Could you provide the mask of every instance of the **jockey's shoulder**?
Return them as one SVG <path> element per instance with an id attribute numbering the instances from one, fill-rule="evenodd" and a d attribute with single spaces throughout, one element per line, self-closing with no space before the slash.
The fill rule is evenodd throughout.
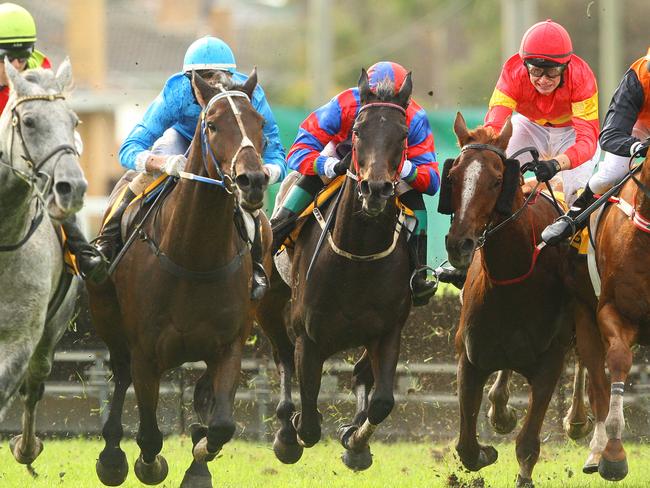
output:
<path id="1" fill-rule="evenodd" d="M 48 69 L 52 67 L 50 61 L 44 53 L 38 50 L 36 50 L 35 48 L 27 62 L 27 69 L 42 68 L 46 68 Z"/>

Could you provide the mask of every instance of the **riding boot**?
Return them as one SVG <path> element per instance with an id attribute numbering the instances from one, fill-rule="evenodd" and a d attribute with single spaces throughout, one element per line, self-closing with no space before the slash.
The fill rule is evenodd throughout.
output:
<path id="1" fill-rule="evenodd" d="M 314 199 L 317 193 L 322 189 L 324 185 L 321 179 L 318 175 L 302 175 L 294 185 L 290 189 L 283 201 L 281 206 L 270 221 L 273 233 L 273 239 L 271 251 L 274 256 L 294 229 L 296 221 L 302 212 Z"/>
<path id="2" fill-rule="evenodd" d="M 466 270 L 457 269 L 449 264 L 446 266 L 441 266 L 435 269 L 434 272 L 440 282 L 449 283 L 459 289 L 462 289 L 466 280 L 467 274 Z"/>
<path id="3" fill-rule="evenodd" d="M 108 263 L 106 259 L 99 250 L 90 245 L 76 222 L 76 218 L 72 217 L 62 222 L 62 227 L 66 237 L 66 244 L 68 248 L 75 256 L 77 267 L 82 278 L 99 284 L 107 278 Z"/>
<path id="4" fill-rule="evenodd" d="M 259 216 L 253 216 L 255 228 L 255 234 L 252 242 L 251 251 L 251 255 L 253 263 L 253 268 L 251 294 L 251 299 L 254 301 L 260 300 L 269 288 L 269 280 L 263 265 L 263 254 L 261 234 L 261 229 Z"/>
<path id="5" fill-rule="evenodd" d="M 548 245 L 552 246 L 572 236 L 585 227 L 588 221 L 588 215 L 581 216 L 584 210 L 597 200 L 596 199 L 593 192 L 587 184 L 582 194 L 576 200 L 566 214 L 561 216 L 543 230 L 541 236 L 542 240 Z M 580 216 L 582 217 L 578 223 L 576 219 Z"/>
<path id="6" fill-rule="evenodd" d="M 409 253 L 412 271 L 410 283 L 412 294 L 413 306 L 422 306 L 427 304 L 436 291 L 438 285 L 437 281 L 429 281 L 427 278 L 427 235 L 423 232 L 412 235 L 408 242 L 409 244 Z"/>
<path id="7" fill-rule="evenodd" d="M 112 262 L 122 246 L 121 229 L 121 220 L 125 210 L 136 195 L 131 190 L 127 188 L 121 199 L 108 219 L 104 224 L 98 236 L 94 242 L 95 247 L 107 258 L 109 262 Z"/>

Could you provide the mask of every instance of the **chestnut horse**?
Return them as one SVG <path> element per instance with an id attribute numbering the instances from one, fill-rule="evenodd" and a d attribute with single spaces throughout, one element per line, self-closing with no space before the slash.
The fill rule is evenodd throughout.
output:
<path id="1" fill-rule="evenodd" d="M 194 73 L 191 85 L 202 111 L 189 152 L 186 170 L 201 179 L 180 179 L 143 229 L 141 236 L 126 253 L 109 282 L 101 286 L 88 285 L 92 317 L 97 331 L 110 350 L 115 386 L 108 419 L 103 429 L 105 444 L 96 465 L 98 477 L 107 485 L 120 485 L 126 477 L 129 465 L 119 445 L 123 435 L 121 416 L 126 390 L 133 380 L 140 419 L 137 441 L 141 451 L 135 465 L 135 474 L 145 484 L 159 484 L 167 476 L 167 463 L 160 453 L 164 441 L 155 417 L 162 373 L 189 361 L 205 361 L 207 368 L 195 387 L 194 407 L 205 426 L 195 427 L 192 433 L 194 462 L 186 472 L 182 486 L 210 486 L 210 474 L 207 465 L 234 434 L 233 405 L 240 374 L 242 347 L 252 327 L 252 306 L 250 295 L 252 268 L 249 246 L 236 225 L 243 207 L 260 209 L 268 179 L 262 168 L 263 119 L 249 103 L 258 80 L 254 70 L 243 86 L 236 85 L 225 74 L 217 73 L 213 86 Z M 267 224 L 265 243 L 270 246 Z"/>
<path id="2" fill-rule="evenodd" d="M 367 349 L 355 369 L 357 410 L 353 423 L 341 428 L 341 441 L 346 450 L 342 459 L 349 468 L 361 471 L 373 463 L 368 443 L 373 431 L 390 413 L 394 406 L 393 385 L 400 347 L 401 331 L 411 308 L 409 259 L 403 213 L 394 194 L 404 157 L 407 133 L 406 112 L 412 88 L 411 75 L 407 76 L 397 95 L 391 81 L 379 85 L 376 94 L 370 91 L 367 74 L 363 69 L 358 86 L 362 105 L 354 124 L 352 157 L 353 167 L 344 180 L 334 224 L 313 264 L 311 279 L 305 278 L 322 230 L 314 220 L 306 222 L 291 254 L 291 292 L 279 282 L 275 272 L 270 293 L 263 299 L 258 312 L 258 321 L 272 342 L 281 380 L 282 397 L 276 411 L 281 424 L 274 443 L 275 455 L 284 463 L 298 462 L 304 447 L 312 447 L 321 437 L 321 419 L 317 404 L 324 361 L 337 352 L 361 346 Z M 291 397 L 291 380 L 294 370 L 294 354 L 299 383 L 302 411 L 297 413 Z M 369 402 L 367 397 L 374 383 L 374 390 Z M 289 340 L 290 336 L 295 337 L 295 345 Z M 283 313 L 288 302 L 288 314 Z"/>
<path id="3" fill-rule="evenodd" d="M 469 470 L 478 470 L 497 461 L 497 451 L 491 446 L 479 445 L 477 438 L 476 425 L 486 380 L 494 371 L 509 370 L 500 374 L 500 381 L 506 380 L 511 370 L 523 375 L 531 386 L 528 412 L 516 441 L 516 453 L 520 468 L 517 480 L 517 487 L 532 486 L 532 473 L 540 452 L 540 432 L 546 411 L 563 367 L 565 354 L 572 345 L 573 335 L 571 298 L 565 291 L 562 263 L 565 249 L 539 246 L 541 230 L 559 215 L 553 203 L 539 195 L 536 188 L 526 199 L 520 185 L 520 166 L 518 160 L 506 158 L 505 151 L 512 133 L 512 126 L 508 120 L 499 135 L 481 127 L 469 132 L 462 116 L 459 112 L 453 125 L 462 153 L 444 165 L 441 186 L 441 210 L 454 216 L 446 241 L 449 262 L 457 268 L 468 269 L 467 281 L 462 293 L 462 306 L 456 345 L 459 356 L 457 375 L 460 410 L 460 434 L 456 448 L 462 462 Z M 505 430 L 514 427 L 509 410 L 493 408 L 492 415 L 506 415 L 503 419 L 492 419 Z"/>
<path id="4" fill-rule="evenodd" d="M 632 345 L 636 343 L 646 345 L 650 344 L 650 274 L 644 264 L 650 260 L 650 225 L 647 220 L 650 216 L 650 166 L 646 158 L 641 169 L 622 186 L 619 204 L 610 206 L 604 209 L 594 238 L 597 267 L 601 280 L 601 292 L 598 303 L 597 318 L 605 350 L 606 363 L 609 370 L 611 385 L 611 395 L 608 415 L 605 423 L 607 442 L 600 461 L 599 474 L 607 480 L 622 480 L 628 473 L 626 455 L 621 438 L 625 423 L 623 403 L 625 385 L 633 360 Z"/>

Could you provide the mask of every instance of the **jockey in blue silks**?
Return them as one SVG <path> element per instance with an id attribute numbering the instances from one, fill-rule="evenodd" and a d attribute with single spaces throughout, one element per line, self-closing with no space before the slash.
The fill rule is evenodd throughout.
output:
<path id="1" fill-rule="evenodd" d="M 120 163 L 127 169 L 139 171 L 141 175 L 134 179 L 111 217 L 104 225 L 96 241 L 96 246 L 110 261 L 114 258 L 121 245 L 120 222 L 122 214 L 134 197 L 142 192 L 161 172 L 177 178 L 187 162 L 185 154 L 192 140 L 201 110 L 193 92 L 190 79 L 192 71 L 200 72 L 217 70 L 230 73 L 233 81 L 243 84 L 248 77 L 235 70 L 236 64 L 233 52 L 225 42 L 215 37 L 207 36 L 197 40 L 189 46 L 184 58 L 183 70 L 171 76 L 159 94 L 149 106 L 141 121 L 136 124 L 120 147 L 119 154 Z M 269 185 L 281 181 L 287 173 L 285 153 L 280 141 L 278 127 L 263 90 L 259 84 L 255 88 L 251 102 L 253 106 L 265 119 L 264 132 L 266 144 L 263 156 L 264 170 L 269 176 Z M 251 252 L 254 262 L 253 297 L 261 296 L 267 284 L 261 263 L 262 252 L 260 238 L 252 238 L 253 246 Z M 256 219 L 256 233 L 259 233 L 259 223 Z"/>

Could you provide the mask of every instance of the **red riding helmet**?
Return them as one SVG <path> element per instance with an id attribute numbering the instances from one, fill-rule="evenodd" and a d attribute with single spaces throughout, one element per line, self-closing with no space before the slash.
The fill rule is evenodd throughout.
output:
<path id="1" fill-rule="evenodd" d="M 561 64 L 565 64 L 569 62 L 570 58 L 573 53 L 572 42 L 568 32 L 559 24 L 549 19 L 535 24 L 527 30 L 522 39 L 519 54 L 523 61 L 533 58 L 542 59 Z"/>
<path id="2" fill-rule="evenodd" d="M 368 71 L 369 84 L 371 91 L 375 92 L 377 84 L 387 78 L 393 82 L 395 93 L 399 92 L 408 73 L 404 67 L 397 63 L 386 61 L 380 61 L 371 66 Z"/>

